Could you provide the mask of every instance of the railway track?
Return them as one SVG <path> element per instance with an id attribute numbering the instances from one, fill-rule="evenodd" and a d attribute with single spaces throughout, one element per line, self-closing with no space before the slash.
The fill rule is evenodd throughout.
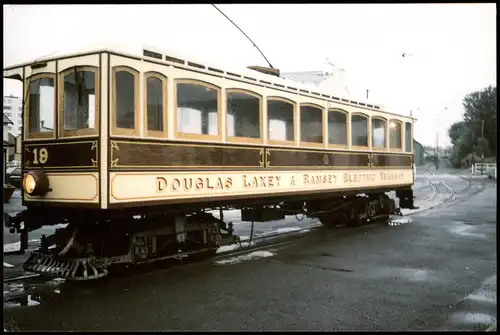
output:
<path id="1" fill-rule="evenodd" d="M 479 193 L 483 191 L 485 183 L 480 181 L 477 185 L 479 186 L 473 192 L 468 191 L 474 186 L 470 178 L 465 177 L 464 175 L 458 174 L 456 176 L 467 183 L 466 187 L 460 190 L 460 194 L 459 194 L 443 180 L 436 175 L 434 171 L 425 166 L 424 170 L 429 174 L 426 177 L 430 185 L 433 189 L 434 197 L 438 193 L 435 186 L 430 180 L 429 175 L 431 175 L 450 193 L 450 197 L 441 203 L 424 210 L 425 211 L 435 208 L 442 208 L 450 206 L 450 205 L 460 203 Z"/>
<path id="2" fill-rule="evenodd" d="M 428 167 L 424 167 L 424 171 L 428 172 L 426 177 L 429 183 L 429 184 L 433 189 L 434 198 L 438 193 L 437 188 L 429 177 L 429 175 L 432 175 L 439 183 L 441 185 L 449 192 L 450 196 L 444 201 L 437 206 L 442 205 L 443 205 L 456 199 L 456 193 L 454 189 L 448 185 L 440 178 Z M 469 181 L 468 184 L 467 189 L 470 188 L 471 184 Z M 435 208 L 437 207 L 432 207 Z"/>
<path id="3" fill-rule="evenodd" d="M 408 215 L 413 215 L 418 213 L 422 213 L 434 209 L 443 208 L 466 200 L 472 196 L 482 191 L 484 187 L 481 187 L 473 192 L 467 194 L 467 196 L 460 199 L 457 198 L 457 192 L 450 186 L 431 169 L 425 166 L 420 169 L 425 173 L 425 177 L 429 186 L 430 186 L 432 190 L 432 194 L 427 198 L 426 202 L 430 203 L 433 202 L 440 193 L 433 180 L 438 182 L 438 185 L 440 185 L 447 191 L 449 195 L 446 199 L 428 207 L 413 211 L 410 213 L 405 214 Z M 461 175 L 457 175 L 458 178 L 467 182 L 467 186 L 461 190 L 461 193 L 466 192 L 471 189 L 472 185 L 471 180 Z"/>

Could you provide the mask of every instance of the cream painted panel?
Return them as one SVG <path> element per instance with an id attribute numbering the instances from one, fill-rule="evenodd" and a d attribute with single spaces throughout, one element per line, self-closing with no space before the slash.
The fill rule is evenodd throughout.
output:
<path id="1" fill-rule="evenodd" d="M 174 103 L 174 82 L 172 78 L 168 76 L 167 81 L 167 125 L 168 129 L 167 133 L 168 139 L 173 140 L 174 140 L 174 126 L 175 128 L 174 112 L 175 108 Z"/>
<path id="2" fill-rule="evenodd" d="M 220 97 L 221 101 L 219 102 L 220 106 L 220 115 L 217 116 L 220 118 L 221 132 L 221 141 L 222 143 L 226 143 L 227 139 L 226 140 L 227 134 L 226 127 L 227 105 L 226 101 L 227 99 L 226 92 L 223 88 L 220 93 Z"/>
<path id="3" fill-rule="evenodd" d="M 168 78 L 168 77 L 172 75 L 172 67 L 170 66 L 161 65 L 153 63 L 137 61 L 139 66 L 140 66 L 140 71 L 145 72 L 143 73 L 150 72 L 156 72 L 161 74 Z"/>
<path id="4" fill-rule="evenodd" d="M 89 55 L 81 57 L 70 58 L 58 60 L 58 71 L 61 72 L 66 70 L 71 67 L 78 66 L 90 66 L 99 67 L 99 54 L 94 54 L 96 55 Z"/>
<path id="5" fill-rule="evenodd" d="M 345 189 L 358 189 L 364 187 L 376 187 L 408 185 L 413 183 L 413 169 L 386 170 L 359 170 L 354 172 L 350 170 L 285 172 L 281 171 L 257 172 L 223 172 L 219 171 L 198 173 L 192 172 L 164 172 L 150 173 L 135 172 L 111 173 L 110 194 L 110 203 L 152 200 L 185 199 L 217 196 L 228 197 L 240 195 L 267 194 L 287 192 L 310 191 Z"/>
<path id="6" fill-rule="evenodd" d="M 50 187 L 52 190 L 45 195 L 32 197 L 25 193 L 24 197 L 26 201 L 31 200 L 53 202 L 73 202 L 78 203 L 82 202 L 89 203 L 99 203 L 99 196 L 98 173 L 85 173 L 47 173 Z"/>
<path id="7" fill-rule="evenodd" d="M 142 67 L 143 61 L 125 57 L 118 56 L 110 54 L 110 65 L 111 69 L 116 66 L 128 66 L 138 71 L 142 71 Z"/>
<path id="8" fill-rule="evenodd" d="M 25 69 L 25 78 L 28 78 L 29 76 L 41 73 L 55 73 L 56 71 L 56 61 L 51 61 L 47 63 L 47 66 L 33 70 L 30 66 L 26 66 Z"/>
<path id="9" fill-rule="evenodd" d="M 3 77 L 7 77 L 15 75 L 19 75 L 22 79 L 23 77 L 23 67 L 21 67 L 17 68 L 8 70 L 4 70 L 3 73 Z"/>
<path id="10" fill-rule="evenodd" d="M 101 208 L 107 208 L 108 186 L 107 188 L 108 175 L 107 171 L 108 167 L 108 143 L 107 141 L 109 136 L 108 115 L 108 88 L 109 80 L 107 68 L 108 64 L 108 54 L 101 54 L 101 63 L 102 69 L 101 74 L 100 99 L 101 97 L 100 129 L 100 159 L 99 159 L 101 190 Z"/>

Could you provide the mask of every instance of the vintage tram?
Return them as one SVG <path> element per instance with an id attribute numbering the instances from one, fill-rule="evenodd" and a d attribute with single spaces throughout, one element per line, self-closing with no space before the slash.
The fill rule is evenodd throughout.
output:
<path id="1" fill-rule="evenodd" d="M 28 233 L 43 226 L 67 223 L 66 227 L 42 238 L 38 249 L 32 252 L 24 267 L 29 271 L 76 280 L 96 279 L 105 276 L 114 265 L 144 263 L 181 255 L 210 257 L 226 241 L 234 237 L 230 226 L 209 211 L 224 208 L 241 209 L 242 220 L 257 222 L 281 219 L 290 214 L 305 213 L 327 225 L 343 222 L 350 225 L 360 225 L 376 217 L 385 218 L 399 210 L 385 192 L 396 191 L 400 208 L 411 208 L 413 204 L 413 158 L 412 118 L 384 111 L 379 105 L 337 97 L 280 77 L 277 70 L 260 67 L 231 70 L 141 48 L 134 53 L 112 48 L 104 48 L 44 59 L 4 69 L 4 77 L 22 81 L 24 94 L 23 132 L 22 137 L 23 204 L 27 209 L 13 216 L 4 214 L 5 225 L 21 236 L 21 249 L 27 249 Z"/>

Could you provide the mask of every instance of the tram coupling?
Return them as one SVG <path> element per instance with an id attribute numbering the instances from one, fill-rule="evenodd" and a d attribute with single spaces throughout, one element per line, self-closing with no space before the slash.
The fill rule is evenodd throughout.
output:
<path id="1" fill-rule="evenodd" d="M 20 233 L 22 229 L 24 229 L 23 225 L 22 224 L 24 221 L 24 217 L 25 211 L 23 211 L 18 213 L 14 216 L 9 215 L 8 213 L 4 213 L 3 215 L 4 221 L 4 226 L 9 229 L 10 234 L 16 233 Z"/>

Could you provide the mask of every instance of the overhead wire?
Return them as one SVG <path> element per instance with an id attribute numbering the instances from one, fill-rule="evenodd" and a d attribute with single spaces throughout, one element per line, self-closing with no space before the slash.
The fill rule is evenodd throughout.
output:
<path id="1" fill-rule="evenodd" d="M 256 44 L 240 27 L 235 23 L 224 13 L 214 4 L 211 5 L 216 9 L 228 20 L 248 39 L 259 52 L 261 54 L 268 64 L 270 68 L 274 68 L 267 58 L 265 56 L 258 46 Z"/>

